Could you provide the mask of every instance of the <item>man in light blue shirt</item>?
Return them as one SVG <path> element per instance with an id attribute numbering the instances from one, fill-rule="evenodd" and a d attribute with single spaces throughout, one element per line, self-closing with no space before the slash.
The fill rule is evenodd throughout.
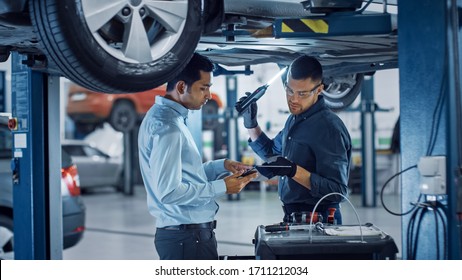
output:
<path id="1" fill-rule="evenodd" d="M 140 127 L 138 140 L 139 148 L 139 156 L 141 172 L 147 193 L 147 202 L 150 213 L 156 218 L 156 224 L 155 245 L 160 259 L 218 259 L 217 246 L 214 231 L 216 224 L 214 217 L 219 208 L 215 199 L 226 194 L 233 194 L 238 193 L 257 175 L 240 176 L 249 166 L 230 160 L 219 160 L 202 163 L 202 157 L 186 124 L 188 110 L 199 110 L 211 97 L 210 90 L 213 66 L 212 62 L 205 57 L 195 53 L 191 60 L 183 71 L 174 79 L 167 84 L 167 92 L 165 97 L 157 96 L 154 105 L 147 113 Z M 232 172 L 233 174 L 222 179 L 216 180 L 224 172 Z"/>

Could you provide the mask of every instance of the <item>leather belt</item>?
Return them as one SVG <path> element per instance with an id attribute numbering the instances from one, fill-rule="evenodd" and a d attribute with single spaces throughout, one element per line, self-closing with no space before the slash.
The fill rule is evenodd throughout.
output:
<path id="1" fill-rule="evenodd" d="M 205 223 L 191 224 L 185 224 L 168 226 L 160 228 L 158 229 L 171 230 L 180 230 L 199 229 L 215 229 L 216 227 L 216 220 L 213 220 L 215 221 Z"/>

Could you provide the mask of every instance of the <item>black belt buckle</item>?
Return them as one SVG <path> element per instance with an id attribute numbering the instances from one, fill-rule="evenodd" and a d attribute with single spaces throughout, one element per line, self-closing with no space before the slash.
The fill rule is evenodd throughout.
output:
<path id="1" fill-rule="evenodd" d="M 211 227 L 212 229 L 216 229 L 217 221 L 215 220 L 214 219 L 211 223 Z"/>

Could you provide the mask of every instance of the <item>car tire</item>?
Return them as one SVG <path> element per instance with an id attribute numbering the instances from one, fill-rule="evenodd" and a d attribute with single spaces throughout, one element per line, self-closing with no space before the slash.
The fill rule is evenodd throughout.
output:
<path id="1" fill-rule="evenodd" d="M 330 108 L 335 111 L 340 111 L 345 109 L 352 104 L 359 94 L 361 90 L 362 83 L 364 79 L 364 75 L 359 73 L 355 74 L 352 74 L 340 76 L 330 77 L 324 79 L 324 86 L 323 95 L 325 99 L 326 105 Z"/>
<path id="2" fill-rule="evenodd" d="M 91 123 L 77 122 L 75 124 L 75 129 L 77 130 L 78 134 L 85 136 L 96 130 L 95 129 L 97 128 L 98 124 Z"/>
<path id="3" fill-rule="evenodd" d="M 203 119 L 203 129 L 206 130 L 213 130 L 218 124 L 218 118 L 216 118 L 218 114 L 218 105 L 216 101 L 210 100 L 204 105 L 202 109 Z"/>
<path id="4" fill-rule="evenodd" d="M 4 215 L 0 214 L 0 259 L 5 260 L 10 260 L 14 259 L 14 239 L 13 222 L 12 218 Z"/>
<path id="5" fill-rule="evenodd" d="M 138 115 L 133 104 L 129 101 L 125 100 L 118 100 L 113 106 L 109 119 L 109 124 L 117 131 L 124 132 L 128 132 L 134 129 L 138 119 Z"/>
<path id="6" fill-rule="evenodd" d="M 202 26 L 201 11 L 201 0 L 190 0 L 186 3 L 171 1 L 160 4 L 160 1 L 146 2 L 126 0 L 108 1 L 80 0 L 29 0 L 31 19 L 40 40 L 40 44 L 51 65 L 55 65 L 61 74 L 84 87 L 96 91 L 110 93 L 139 92 L 160 86 L 174 77 L 183 69 L 192 56 L 201 35 Z M 159 7 L 168 8 L 175 13 L 161 13 Z M 108 16 L 101 14 L 91 13 L 96 10 L 104 10 Z"/>

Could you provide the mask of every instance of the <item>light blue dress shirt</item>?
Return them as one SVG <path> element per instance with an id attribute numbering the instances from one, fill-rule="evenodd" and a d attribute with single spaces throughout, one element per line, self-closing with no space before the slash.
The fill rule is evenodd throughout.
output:
<path id="1" fill-rule="evenodd" d="M 215 199 L 226 194 L 226 188 L 224 180 L 215 180 L 226 171 L 224 167 L 224 160 L 219 160 L 202 163 L 202 158 L 191 134 L 185 123 L 188 115 L 188 109 L 176 102 L 160 96 L 156 96 L 155 103 L 147 113 L 140 127 L 138 138 L 140 167 L 142 176 L 147 193 L 147 203 L 149 211 L 156 219 L 156 227 L 162 227 L 183 224 L 212 222 L 219 207 Z"/>

